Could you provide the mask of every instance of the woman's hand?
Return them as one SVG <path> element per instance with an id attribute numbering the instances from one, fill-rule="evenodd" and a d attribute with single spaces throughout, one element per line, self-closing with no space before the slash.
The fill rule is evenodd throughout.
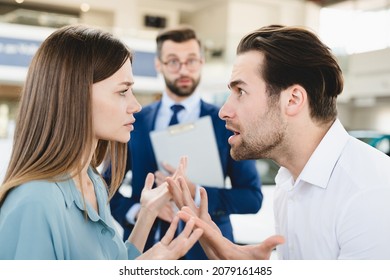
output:
<path id="1" fill-rule="evenodd" d="M 184 178 L 189 189 L 192 197 L 193 198 L 195 197 L 196 187 L 194 183 L 190 181 L 186 175 L 186 173 L 188 161 L 187 157 L 183 156 L 180 160 L 180 162 L 178 168 L 176 169 L 172 166 L 166 163 L 161 164 L 165 170 L 169 175 L 168 176 L 164 173 L 160 171 L 156 171 L 155 174 L 155 180 L 157 185 L 161 184 L 167 180 L 170 177 L 175 180 L 179 178 L 180 177 Z"/>
<path id="2" fill-rule="evenodd" d="M 140 201 L 141 207 L 144 207 L 153 212 L 158 214 L 162 207 L 163 207 L 170 201 L 172 197 L 168 189 L 168 182 L 163 182 L 155 188 L 153 188 L 153 184 L 155 181 L 155 177 L 151 172 L 146 176 L 144 187 L 142 191 Z M 178 167 L 174 173 L 171 179 L 175 180 L 179 177 L 184 177 L 185 175 L 187 163 L 187 158 L 182 156 Z"/>
<path id="3" fill-rule="evenodd" d="M 147 238 L 154 222 L 160 211 L 170 200 L 171 196 L 167 187 L 167 183 L 161 185 L 153 189 L 154 175 L 151 173 L 149 173 L 146 178 L 144 187 L 141 194 L 140 202 L 141 206 L 140 210 L 137 215 L 137 219 L 133 229 L 128 239 L 140 252 L 142 252 L 146 243 Z"/>
<path id="4" fill-rule="evenodd" d="M 149 173 L 146 178 L 144 187 L 142 191 L 140 200 L 141 208 L 137 215 L 137 220 L 131 233 L 128 239 L 140 252 L 142 252 L 146 243 L 147 238 L 157 216 L 160 216 L 169 222 L 173 219 L 174 213 L 171 200 L 172 197 L 167 187 L 169 185 L 165 182 L 153 189 L 153 184 L 155 180 L 153 173 Z M 186 166 L 186 158 L 182 158 L 179 166 L 173 177 L 182 176 L 184 175 Z"/>
<path id="5" fill-rule="evenodd" d="M 179 220 L 178 216 L 175 216 L 168 230 L 163 238 L 151 248 L 143 254 L 136 259 L 143 260 L 150 260 L 154 259 L 169 260 L 173 260 L 178 259 L 186 254 L 191 247 L 197 242 L 203 233 L 203 229 L 194 229 L 195 220 L 190 218 L 187 222 L 185 227 L 183 231 L 174 239 L 175 234 Z"/>
<path id="6" fill-rule="evenodd" d="M 220 233 L 218 226 L 213 222 L 208 212 L 208 198 L 206 190 L 202 186 L 200 189 L 200 205 L 201 206 L 197 207 L 191 195 L 185 179 L 183 177 L 179 177 L 175 180 L 172 178 L 167 178 L 168 188 L 178 208 L 181 209 L 184 207 L 188 207 L 196 217 L 198 217 L 205 222 L 215 230 Z"/>
<path id="7" fill-rule="evenodd" d="M 144 187 L 142 191 L 140 201 L 141 207 L 146 209 L 156 217 L 161 209 L 170 201 L 171 195 L 168 189 L 168 184 L 164 183 L 157 187 L 153 188 L 154 179 L 154 175 L 151 173 L 149 173 L 146 178 Z"/>

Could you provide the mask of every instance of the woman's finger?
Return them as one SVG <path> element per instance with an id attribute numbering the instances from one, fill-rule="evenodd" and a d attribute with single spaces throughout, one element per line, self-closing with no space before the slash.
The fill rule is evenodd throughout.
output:
<path id="1" fill-rule="evenodd" d="M 195 210 L 194 207 L 196 207 L 191 195 L 191 194 L 185 179 L 182 177 L 178 177 L 178 179 L 177 180 L 180 187 L 180 189 L 182 193 L 182 199 L 185 206 L 188 206 Z"/>
<path id="2" fill-rule="evenodd" d="M 172 196 L 175 203 L 179 209 L 184 206 L 183 199 L 183 195 L 181 189 L 177 184 L 176 181 L 169 177 L 167 177 L 168 189 Z"/>
<path id="3" fill-rule="evenodd" d="M 174 237 L 177 227 L 179 219 L 176 215 L 171 223 L 171 224 L 163 238 L 161 239 L 161 243 L 164 245 L 168 246 L 170 244 Z"/>
<path id="4" fill-rule="evenodd" d="M 181 176 L 185 177 L 186 176 L 187 164 L 187 156 L 183 156 L 180 158 L 180 162 L 178 167 L 174 173 L 172 177 L 173 179 L 177 179 L 177 177 Z"/>
<path id="5" fill-rule="evenodd" d="M 203 219 L 204 218 L 205 220 L 208 216 L 209 215 L 208 210 L 208 198 L 206 190 L 202 187 L 200 189 L 200 197 L 201 199 L 199 209 L 199 217 Z"/>
<path id="6" fill-rule="evenodd" d="M 148 190 L 152 189 L 154 181 L 154 177 L 153 173 L 148 173 L 146 178 L 145 181 L 144 188 Z"/>
<path id="7" fill-rule="evenodd" d="M 180 234 L 182 236 L 186 238 L 188 238 L 190 236 L 195 225 L 195 220 L 196 219 L 192 218 L 187 221 L 185 226 L 183 230 Z"/>

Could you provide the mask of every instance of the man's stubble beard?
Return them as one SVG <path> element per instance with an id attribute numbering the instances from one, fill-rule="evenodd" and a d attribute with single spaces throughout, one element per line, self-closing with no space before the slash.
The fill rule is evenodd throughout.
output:
<path id="1" fill-rule="evenodd" d="M 265 158 L 273 159 L 275 149 L 278 149 L 283 144 L 286 134 L 287 125 L 283 121 L 278 114 L 278 111 L 274 110 L 269 110 L 252 128 L 248 128 L 250 135 L 243 138 L 241 135 L 241 142 L 234 147 L 232 145 L 230 152 L 231 155 L 234 160 L 261 159 L 267 159 Z M 261 126 L 264 119 L 272 120 L 267 127 Z"/>
<path id="2" fill-rule="evenodd" d="M 193 84 L 189 87 L 183 88 L 178 87 L 175 83 L 178 79 L 177 79 L 173 82 L 170 81 L 164 77 L 165 83 L 167 87 L 171 92 L 177 96 L 182 97 L 186 97 L 191 96 L 196 89 L 199 84 L 200 80 L 200 77 L 196 80 L 192 78 L 190 78 Z"/>

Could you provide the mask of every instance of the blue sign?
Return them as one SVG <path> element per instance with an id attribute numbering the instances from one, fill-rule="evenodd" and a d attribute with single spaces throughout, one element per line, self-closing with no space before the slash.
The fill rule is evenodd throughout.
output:
<path id="1" fill-rule="evenodd" d="M 136 76 L 157 77 L 157 73 L 155 69 L 155 65 L 154 61 L 155 57 L 155 53 L 153 52 L 134 51 L 133 63 L 132 66 L 133 70 L 133 74 Z"/>
<path id="2" fill-rule="evenodd" d="M 28 67 L 33 57 L 40 45 L 41 41 L 21 39 L 9 38 L 4 37 L 0 37 L 0 65 L 11 66 Z"/>
<path id="3" fill-rule="evenodd" d="M 0 66 L 9 66 L 24 67 L 28 68 L 34 55 L 42 42 L 42 41 L 22 39 L 10 38 L 0 36 Z M 157 73 L 154 66 L 154 60 L 155 54 L 154 52 L 134 51 L 133 66 L 132 64 L 133 72 L 134 76 L 157 77 Z"/>

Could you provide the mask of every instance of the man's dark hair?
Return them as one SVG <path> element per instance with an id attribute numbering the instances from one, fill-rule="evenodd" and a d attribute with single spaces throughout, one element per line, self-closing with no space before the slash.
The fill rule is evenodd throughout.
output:
<path id="1" fill-rule="evenodd" d="M 299 84 L 307 91 L 310 107 L 310 113 L 312 118 L 322 122 L 327 122 L 335 119 L 337 115 L 336 103 L 336 99 L 343 89 L 343 81 L 342 72 L 335 58 L 328 47 L 313 33 L 306 29 L 298 27 L 287 27 L 279 25 L 271 25 L 260 28 L 243 37 L 237 48 L 237 55 L 250 51 L 258 51 L 264 55 L 264 61 L 263 65 L 259 65 L 260 75 L 266 83 L 268 92 L 270 96 L 278 97 L 281 91 L 295 84 Z"/>
<path id="2" fill-rule="evenodd" d="M 181 27 L 170 28 L 160 31 L 156 39 L 157 47 L 157 57 L 161 58 L 161 51 L 163 43 L 168 40 L 171 40 L 178 43 L 189 41 L 189 40 L 194 39 L 198 42 L 200 47 L 201 47 L 201 43 L 199 39 L 197 37 L 196 33 L 192 28 L 184 26 L 179 26 Z"/>

